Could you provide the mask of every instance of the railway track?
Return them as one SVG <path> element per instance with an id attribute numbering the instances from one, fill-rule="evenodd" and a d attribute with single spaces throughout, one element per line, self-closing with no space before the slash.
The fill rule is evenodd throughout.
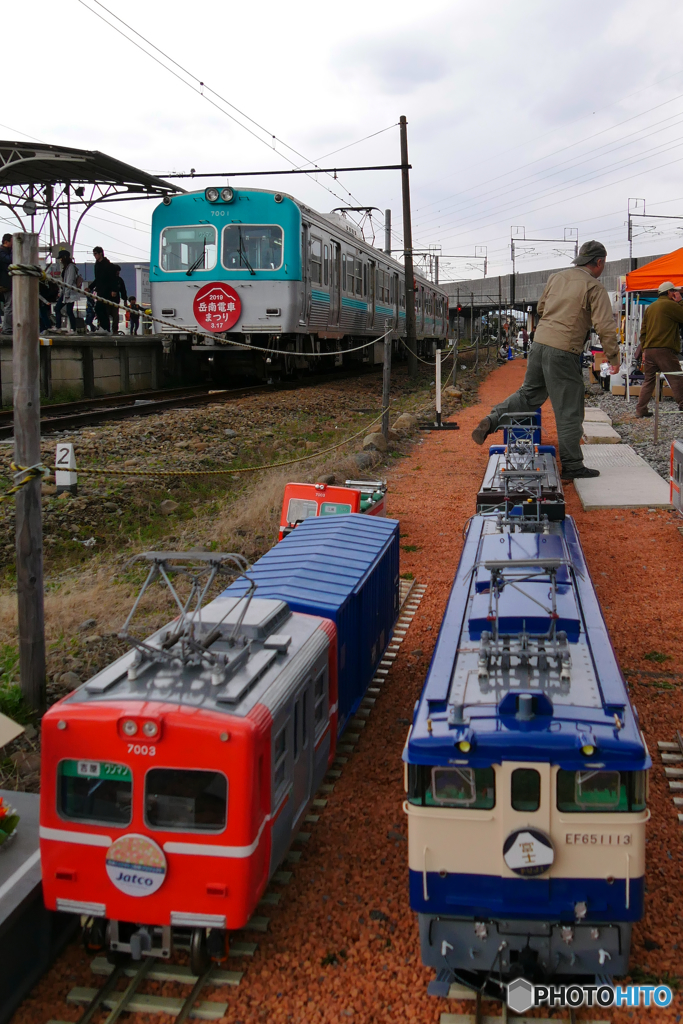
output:
<path id="1" fill-rule="evenodd" d="M 57 431 L 75 429 L 108 421 L 125 419 L 135 416 L 153 415 L 177 408 L 234 400 L 254 394 L 273 393 L 295 390 L 358 377 L 378 371 L 375 367 L 370 369 L 315 376 L 310 380 L 272 384 L 263 384 L 231 389 L 210 389 L 206 387 L 195 387 L 149 391 L 107 396 L 42 407 L 41 424 L 41 434 Z M 0 439 L 13 436 L 13 410 L 0 410 Z"/>
<path id="2" fill-rule="evenodd" d="M 66 1001 L 72 1005 L 84 1005 L 84 1011 L 78 1019 L 78 1024 L 90 1024 L 98 1012 L 110 1010 L 103 1024 L 116 1024 L 124 1013 L 162 1013 L 173 1017 L 174 1024 L 183 1024 L 191 1018 L 207 1021 L 218 1020 L 224 1017 L 228 1006 L 227 1002 L 200 1000 L 201 991 L 208 985 L 216 986 L 235 983 L 229 980 L 230 972 L 222 971 L 212 967 L 201 975 L 193 975 L 188 968 L 159 963 L 154 957 L 149 957 L 140 963 L 114 967 L 104 958 L 97 958 L 91 966 L 94 973 L 107 975 L 107 979 L 101 989 L 75 988 L 69 994 Z M 137 991 L 145 980 L 167 983 L 172 982 L 193 986 L 185 997 L 174 997 L 147 995 Z M 117 989 L 118 982 L 122 979 L 130 978 L 124 989 Z M 52 1019 L 47 1024 L 68 1024 L 63 1021 Z"/>

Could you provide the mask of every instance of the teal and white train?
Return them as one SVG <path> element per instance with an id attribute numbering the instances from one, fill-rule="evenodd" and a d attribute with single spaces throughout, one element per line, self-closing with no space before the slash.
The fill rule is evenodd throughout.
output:
<path id="1" fill-rule="evenodd" d="M 165 322 L 154 330 L 199 354 L 221 352 L 235 364 L 266 377 L 308 367 L 307 352 L 329 352 L 338 366 L 353 360 L 382 361 L 382 344 L 345 356 L 345 352 L 389 331 L 397 349 L 405 331 L 405 273 L 403 265 L 363 240 L 355 226 L 338 214 L 320 214 L 290 196 L 265 190 L 210 187 L 204 190 L 166 198 L 153 213 L 150 274 L 152 313 Z M 445 292 L 426 278 L 415 275 L 418 354 L 431 354 L 437 342 L 445 342 L 448 326 L 448 298 Z"/>

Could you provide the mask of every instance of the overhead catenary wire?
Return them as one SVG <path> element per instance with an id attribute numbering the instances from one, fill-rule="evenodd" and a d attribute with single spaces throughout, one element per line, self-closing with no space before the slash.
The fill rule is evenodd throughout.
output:
<path id="1" fill-rule="evenodd" d="M 286 143 L 208 85 L 153 43 L 98 0 L 91 0 L 142 40 L 177 68 L 192 81 L 188 81 L 166 64 L 161 61 L 141 45 L 91 7 L 83 0 L 76 0 L 80 4 L 189 88 L 263 144 L 278 153 L 280 157 L 296 167 L 296 162 L 285 154 L 274 149 L 272 142 L 274 140 L 299 157 L 305 163 L 314 163 L 293 147 Z M 263 138 L 206 94 L 210 93 L 256 127 L 268 138 Z M 314 178 L 319 185 L 341 202 L 346 201 L 328 186 Z M 347 195 L 360 205 L 360 200 L 342 185 Z M 314 176 L 317 172 L 313 166 L 309 172 Z"/>

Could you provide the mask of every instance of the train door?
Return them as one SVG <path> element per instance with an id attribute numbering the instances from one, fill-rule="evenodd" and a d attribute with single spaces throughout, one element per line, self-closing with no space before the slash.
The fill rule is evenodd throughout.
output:
<path id="1" fill-rule="evenodd" d="M 330 326 L 335 326 L 339 325 L 340 307 L 340 244 L 333 241 L 331 243 L 331 265 L 330 288 Z"/>
<path id="2" fill-rule="evenodd" d="M 374 327 L 375 315 L 376 282 L 377 274 L 377 266 L 375 262 L 369 260 L 368 271 L 368 328 Z"/>
<path id="3" fill-rule="evenodd" d="M 548 848 L 543 845 L 542 837 L 550 836 L 551 784 L 551 766 L 547 763 L 519 763 L 504 761 L 496 771 L 497 806 L 501 807 L 500 816 L 501 831 L 500 836 L 499 871 L 505 878 L 533 872 L 548 855 Z M 548 890 L 545 896 L 549 898 L 549 880 L 546 875 L 535 880 L 535 888 L 544 883 Z M 529 829 L 533 830 L 530 835 L 523 834 Z"/>
<path id="4" fill-rule="evenodd" d="M 399 291 L 399 279 L 398 274 L 392 274 L 392 285 L 391 302 L 393 314 L 393 323 L 396 328 L 398 325 Z"/>
<path id="5" fill-rule="evenodd" d="M 309 226 L 305 224 L 302 225 L 301 246 L 302 288 L 300 319 L 300 323 L 308 323 L 308 317 L 310 306 L 310 279 Z"/>
<path id="6" fill-rule="evenodd" d="M 295 700 L 293 714 L 293 774 L 292 783 L 293 825 L 305 809 L 311 794 L 312 767 L 311 718 L 311 682 L 310 678 Z"/>

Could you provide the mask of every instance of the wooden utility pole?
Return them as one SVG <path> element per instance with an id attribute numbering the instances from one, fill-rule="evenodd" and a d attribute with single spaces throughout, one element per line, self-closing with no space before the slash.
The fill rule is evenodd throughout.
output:
<path id="1" fill-rule="evenodd" d="M 418 370 L 415 309 L 415 298 L 412 233 L 408 160 L 407 121 L 405 116 L 400 116 L 400 123 L 401 165 L 403 214 L 404 256 L 405 276 L 406 314 L 406 342 L 408 350 L 408 368 L 410 377 L 416 377 Z"/>
<path id="2" fill-rule="evenodd" d="M 46 663 L 45 656 L 41 477 L 35 477 L 16 494 L 16 561 L 18 604 L 18 619 L 21 690 L 28 704 L 37 711 L 44 711 L 46 696 Z M 13 320 L 13 368 L 14 460 L 17 465 L 31 467 L 41 463 L 40 428 L 39 288 L 38 277 L 15 274 L 12 283 Z M 34 266 L 38 264 L 38 234 L 17 232 L 13 237 L 13 263 Z"/>
<path id="3" fill-rule="evenodd" d="M 382 433 L 388 441 L 389 419 L 390 389 L 391 375 L 391 363 L 392 347 L 391 336 L 387 335 L 384 340 L 383 379 L 383 401 L 382 424 Z"/>

